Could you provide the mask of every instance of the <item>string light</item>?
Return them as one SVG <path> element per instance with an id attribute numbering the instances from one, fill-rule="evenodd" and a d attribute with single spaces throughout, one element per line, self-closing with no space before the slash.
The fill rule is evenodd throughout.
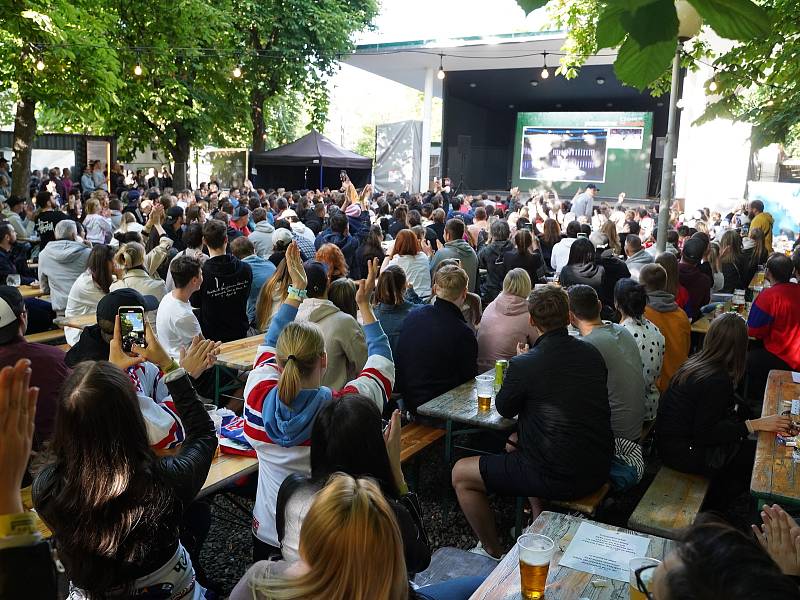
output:
<path id="1" fill-rule="evenodd" d="M 42 58 L 37 59 L 36 68 L 39 71 L 43 71 L 45 67 L 45 63 L 43 62 Z"/>
<path id="2" fill-rule="evenodd" d="M 539 76 L 543 79 L 548 79 L 550 75 L 548 70 L 546 61 L 547 53 L 548 52 L 543 52 L 542 57 L 543 55 L 543 68 Z"/>
<path id="3" fill-rule="evenodd" d="M 716 81 L 712 80 L 709 84 L 708 88 L 710 92 L 716 92 L 718 88 L 718 83 L 717 85 Z"/>
<path id="4" fill-rule="evenodd" d="M 232 70 L 232 74 L 234 78 L 239 78 L 243 75 L 241 69 L 238 65 Z"/>
<path id="5" fill-rule="evenodd" d="M 437 78 L 442 81 L 445 77 L 445 72 L 443 68 L 443 55 L 440 54 L 440 65 L 437 74 Z"/>
<path id="6" fill-rule="evenodd" d="M 135 76 L 141 76 L 143 72 L 143 70 L 141 64 L 141 58 L 140 53 L 137 49 L 136 55 L 137 55 L 136 63 L 133 70 Z"/>

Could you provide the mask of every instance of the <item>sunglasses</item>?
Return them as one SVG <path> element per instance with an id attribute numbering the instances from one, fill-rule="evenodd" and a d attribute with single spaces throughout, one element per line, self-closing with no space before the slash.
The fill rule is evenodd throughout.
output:
<path id="1" fill-rule="evenodd" d="M 645 595 L 647 600 L 655 600 L 655 597 L 648 588 L 647 585 L 642 577 L 642 573 L 649 570 L 657 568 L 657 565 L 646 565 L 634 571 L 638 591 Z M 647 580 L 648 582 L 652 582 L 652 574 Z"/>

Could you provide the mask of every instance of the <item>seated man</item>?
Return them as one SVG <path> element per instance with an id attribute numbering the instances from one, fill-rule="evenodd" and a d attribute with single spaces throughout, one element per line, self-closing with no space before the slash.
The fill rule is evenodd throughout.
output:
<path id="1" fill-rule="evenodd" d="M 517 450 L 506 454 L 464 458 L 458 461 L 453 469 L 452 480 L 461 507 L 480 542 L 473 552 L 499 558 L 502 551 L 487 497 L 488 493 L 546 499 L 575 499 L 595 491 L 607 481 L 614 447 L 606 382 L 606 368 L 601 355 L 593 346 L 567 334 L 569 303 L 565 290 L 552 284 L 534 290 L 529 297 L 530 323 L 542 333 L 529 351 L 511 359 L 502 386 L 495 399 L 497 411 L 507 418 L 519 417 Z M 541 507 L 536 499 L 537 516 Z"/>
<path id="2" fill-rule="evenodd" d="M 644 286 L 647 294 L 647 305 L 645 309 L 645 317 L 658 327 L 665 340 L 665 351 L 660 375 L 656 382 L 659 391 L 663 393 L 667 389 L 670 380 L 674 374 L 687 359 L 690 350 L 691 324 L 686 314 L 677 304 L 674 296 L 666 291 L 667 281 L 667 272 L 660 264 L 643 265 L 640 274 L 640 284 Z"/>
<path id="3" fill-rule="evenodd" d="M 9 275 L 19 275 L 19 282 L 23 285 L 36 284 L 36 271 L 28 267 L 26 255 L 21 246 L 17 244 L 17 234 L 11 225 L 7 223 L 0 223 L 0 285 L 6 285 Z M 56 316 L 50 303 L 38 298 L 27 298 L 25 302 L 27 318 L 27 332 L 31 334 L 46 331 L 53 328 L 53 320 Z"/>
<path id="4" fill-rule="evenodd" d="M 33 442 L 33 448 L 37 450 L 52 437 L 62 384 L 70 374 L 70 369 L 66 366 L 64 352 L 55 346 L 28 342 L 24 338 L 28 323 L 28 312 L 24 301 L 17 287 L 0 285 L 0 366 L 13 365 L 22 357 L 31 360 L 31 376 L 30 385 L 39 388 Z"/>
<path id="5" fill-rule="evenodd" d="M 89 255 L 91 251 L 91 245 L 77 240 L 77 227 L 75 221 L 69 220 L 64 220 L 55 225 L 55 241 L 48 243 L 46 247 L 39 255 L 39 271 L 40 281 L 43 291 L 50 294 L 50 300 L 53 309 L 60 316 L 64 316 L 69 293 L 76 280 L 86 269 Z"/>
<path id="6" fill-rule="evenodd" d="M 679 283 L 688 291 L 688 299 L 684 308 L 690 319 L 695 321 L 700 315 L 700 309 L 710 301 L 710 293 L 713 282 L 711 278 L 699 268 L 707 244 L 700 238 L 693 237 L 685 241 L 679 266 Z"/>
<path id="7" fill-rule="evenodd" d="M 276 271 L 276 266 L 266 258 L 258 256 L 255 251 L 255 246 L 249 237 L 239 237 L 231 243 L 231 250 L 234 256 L 243 262 L 249 265 L 252 271 L 253 278 L 247 303 L 247 313 L 249 322 L 254 323 L 255 319 L 257 302 L 261 289 Z"/>
<path id="8" fill-rule="evenodd" d="M 415 412 L 418 406 L 458 386 L 477 375 L 477 338 L 466 322 L 462 310 L 467 294 L 468 278 L 463 269 L 454 265 L 444 265 L 436 273 L 432 290 L 436 299 L 435 303 L 418 307 L 409 313 L 405 320 L 397 342 L 397 354 L 394 358 L 397 371 L 397 389 L 402 395 L 406 409 Z"/>
<path id="9" fill-rule="evenodd" d="M 579 331 L 583 340 L 593 345 L 603 357 L 608 373 L 607 381 L 608 397 L 611 414 L 611 425 L 615 440 L 614 458 L 610 476 L 612 484 L 618 489 L 626 489 L 639 482 L 644 472 L 644 464 L 641 447 L 638 443 L 641 437 L 644 420 L 646 390 L 640 353 L 633 336 L 622 325 L 601 321 L 600 314 L 602 306 L 595 290 L 588 285 L 574 285 L 568 289 L 571 322 Z"/>
<path id="10" fill-rule="evenodd" d="M 461 267 L 468 276 L 468 292 L 479 293 L 478 284 L 478 259 L 477 255 L 470 245 L 464 240 L 465 226 L 464 222 L 458 218 L 453 218 L 446 222 L 444 233 L 445 243 L 430 259 L 431 272 L 434 273 L 438 264 L 445 259 L 457 259 L 461 261 Z"/>
<path id="11" fill-rule="evenodd" d="M 767 259 L 765 278 L 771 286 L 762 290 L 754 300 L 748 319 L 748 335 L 764 342 L 761 348 L 752 343 L 747 356 L 748 394 L 751 400 L 761 403 L 770 369 L 800 371 L 800 284 L 790 282 L 794 268 L 791 259 L 784 255 L 775 253 Z"/>
<path id="12" fill-rule="evenodd" d="M 502 291 L 504 278 L 508 270 L 504 262 L 504 254 L 513 250 L 515 246 L 509 241 L 510 229 L 507 221 L 498 220 L 491 224 L 491 243 L 485 245 L 478 254 L 478 267 L 488 270 L 485 283 L 480 289 L 484 303 L 489 305 Z"/>
<path id="13" fill-rule="evenodd" d="M 627 258 L 625 262 L 629 269 L 633 278 L 638 281 L 639 273 L 641 267 L 654 262 L 654 257 L 644 249 L 641 238 L 638 235 L 630 234 L 626 236 L 624 252 Z"/>

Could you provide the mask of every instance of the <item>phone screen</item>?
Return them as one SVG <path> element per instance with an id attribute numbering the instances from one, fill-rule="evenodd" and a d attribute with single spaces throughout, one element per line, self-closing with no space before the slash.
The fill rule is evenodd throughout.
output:
<path id="1" fill-rule="evenodd" d="M 142 347 L 146 347 L 144 323 L 144 312 L 142 307 L 120 307 L 119 311 L 122 341 L 123 350 L 127 352 L 131 351 L 134 344 Z"/>

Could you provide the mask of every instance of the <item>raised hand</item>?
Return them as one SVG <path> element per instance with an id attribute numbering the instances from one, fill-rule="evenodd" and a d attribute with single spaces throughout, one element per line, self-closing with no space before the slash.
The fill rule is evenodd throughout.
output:
<path id="1" fill-rule="evenodd" d="M 130 355 L 124 352 L 122 345 L 122 338 L 120 320 L 119 315 L 116 315 L 115 322 L 114 335 L 109 345 L 110 347 L 108 360 L 122 370 L 125 371 L 130 368 L 145 361 L 145 357 L 138 355 Z"/>
<path id="2" fill-rule="evenodd" d="M 307 285 L 307 278 L 297 244 L 294 240 L 288 247 L 286 253 L 287 268 L 290 276 L 292 286 L 300 290 L 304 290 Z"/>
<path id="3" fill-rule="evenodd" d="M 206 340 L 199 336 L 195 336 L 192 341 L 191 345 L 187 348 L 180 351 L 180 365 L 191 377 L 196 379 L 216 362 L 216 358 L 219 353 L 221 342 L 215 342 L 211 340 Z"/>
<path id="4" fill-rule="evenodd" d="M 761 513 L 763 523 L 760 529 L 756 524 L 751 526 L 755 535 L 764 549 L 786 575 L 795 576 L 800 575 L 800 529 L 797 524 L 778 504 L 771 506 L 765 505 Z"/>

